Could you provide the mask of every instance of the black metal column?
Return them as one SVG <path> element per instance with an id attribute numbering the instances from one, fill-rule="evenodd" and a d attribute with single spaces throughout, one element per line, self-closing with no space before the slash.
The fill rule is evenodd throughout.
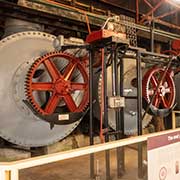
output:
<path id="1" fill-rule="evenodd" d="M 112 61 L 112 96 L 116 96 L 119 95 L 118 90 L 118 64 L 117 59 L 117 48 L 115 44 L 113 44 L 112 47 L 111 55 Z M 122 177 L 123 175 L 124 159 L 124 157 L 123 148 L 117 148 L 117 174 L 118 178 Z M 117 140 L 123 138 L 122 135 L 122 129 L 120 119 L 120 111 L 116 109 L 115 112 L 116 129 L 116 138 Z"/>
<path id="2" fill-rule="evenodd" d="M 107 49 L 105 46 L 104 51 L 104 56 L 103 71 L 102 71 L 104 84 L 103 89 L 104 87 L 104 123 L 105 129 L 107 132 L 105 134 L 105 142 L 108 142 L 109 140 L 108 130 L 109 126 L 108 119 L 108 112 L 107 97 L 107 71 L 106 66 L 107 58 L 106 53 Z M 106 166 L 106 180 L 110 180 L 110 152 L 108 149 L 106 152 L 105 150 Z"/>
<path id="3" fill-rule="evenodd" d="M 94 52 L 92 46 L 91 47 L 89 53 L 89 92 L 90 90 L 89 94 L 90 114 L 90 124 L 89 122 L 90 126 L 89 132 L 90 138 L 90 145 L 93 145 L 94 143 L 93 126 L 94 117 L 93 114 L 93 66 Z M 94 174 L 94 154 L 90 154 L 90 178 L 93 179 L 94 179 L 95 175 Z"/>
<path id="4" fill-rule="evenodd" d="M 119 67 L 120 73 L 120 96 L 123 97 L 124 95 L 124 61 L 122 57 L 120 60 L 120 69 Z M 120 147 L 122 148 L 119 148 L 119 154 L 121 154 L 120 165 L 120 167 L 118 167 L 122 170 L 119 171 L 118 177 L 120 177 L 124 174 L 125 170 L 125 156 L 124 147 Z M 123 106 L 120 110 L 119 116 L 120 116 L 119 124 L 119 128 L 121 131 L 120 137 L 121 139 L 124 138 L 124 108 Z"/>
<path id="5" fill-rule="evenodd" d="M 137 56 L 136 60 L 137 66 L 137 113 L 138 111 L 137 118 L 137 123 L 138 135 L 142 135 L 142 77 L 141 60 L 141 54 L 138 50 L 137 52 Z M 142 143 L 139 143 L 138 146 L 138 176 L 139 178 L 143 178 L 143 152 Z"/>
<path id="6" fill-rule="evenodd" d="M 154 52 L 154 35 L 155 23 L 153 19 L 151 23 L 151 29 L 150 34 L 151 38 L 150 36 L 151 42 L 151 52 Z"/>

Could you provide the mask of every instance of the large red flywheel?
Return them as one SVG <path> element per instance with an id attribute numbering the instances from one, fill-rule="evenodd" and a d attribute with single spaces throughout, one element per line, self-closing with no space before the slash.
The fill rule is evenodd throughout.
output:
<path id="1" fill-rule="evenodd" d="M 170 108 L 174 105 L 175 99 L 175 85 L 172 77 L 172 73 L 169 71 L 167 71 L 163 80 L 161 81 L 162 78 L 165 71 L 164 68 L 158 67 L 153 67 L 147 71 L 143 78 L 142 88 L 144 100 L 145 99 L 149 105 L 150 102 L 155 93 L 159 83 L 160 83 L 160 85 L 155 96 L 153 101 L 152 101 L 152 105 L 157 108 L 160 109 L 166 109 Z"/>
<path id="2" fill-rule="evenodd" d="M 44 115 L 49 115 L 55 112 L 59 105 L 65 105 L 70 112 L 81 112 L 86 108 L 89 99 L 88 80 L 87 66 L 78 58 L 73 56 L 73 55 L 62 52 L 53 52 L 45 55 L 36 60 L 31 67 L 27 75 L 27 79 L 25 83 L 26 89 L 27 98 L 35 109 L 40 113 Z M 74 98 L 75 91 L 81 92 L 82 96 L 80 100 L 76 101 L 76 97 Z M 47 100 L 42 104 L 40 102 L 44 95 L 49 97 L 43 98 Z M 76 81 L 78 75 L 81 77 L 81 81 Z M 42 78 L 40 74 L 46 74 L 46 78 Z M 59 68 L 63 63 L 63 67 Z M 47 78 L 48 74 L 50 78 Z"/>

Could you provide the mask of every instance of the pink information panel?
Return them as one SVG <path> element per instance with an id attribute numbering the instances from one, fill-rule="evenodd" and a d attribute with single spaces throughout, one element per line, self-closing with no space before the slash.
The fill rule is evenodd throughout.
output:
<path id="1" fill-rule="evenodd" d="M 157 136 L 149 138 L 147 142 L 148 154 L 148 180 L 180 180 L 180 131 L 172 133 L 171 133 L 164 135 Z"/>

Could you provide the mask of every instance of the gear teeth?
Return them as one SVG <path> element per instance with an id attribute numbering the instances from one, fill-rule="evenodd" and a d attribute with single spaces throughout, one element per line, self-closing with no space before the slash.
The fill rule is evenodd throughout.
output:
<path id="1" fill-rule="evenodd" d="M 143 96 L 147 102 L 148 103 L 150 103 L 151 99 L 149 94 L 148 93 L 148 89 L 149 91 L 151 77 L 155 76 L 154 75 L 154 73 L 160 72 L 160 76 L 161 76 L 161 72 L 164 72 L 165 71 L 164 67 L 162 68 L 157 66 L 153 66 L 152 68 L 147 71 L 143 78 L 142 86 L 142 90 Z M 171 76 L 171 74 L 170 76 L 167 72 L 166 76 L 169 77 L 167 81 L 168 83 L 169 81 L 171 85 L 169 86 L 172 86 L 171 89 L 173 95 L 172 96 L 175 96 L 175 87 L 174 82 Z M 175 99 L 175 97 L 173 97 L 171 100 L 168 108 L 171 108 L 173 106 Z M 158 108 L 160 107 L 155 107 Z M 166 108 L 168 107 L 163 107 Z"/>
<path id="2" fill-rule="evenodd" d="M 40 106 L 35 102 L 32 94 L 31 86 L 33 75 L 35 71 L 44 60 L 50 57 L 63 57 L 68 60 L 70 61 L 71 60 L 77 61 L 83 66 L 85 70 L 84 71 L 88 72 L 88 69 L 83 65 L 85 64 L 81 62 L 79 58 L 75 57 L 74 56 L 74 55 L 67 52 L 57 51 L 53 52 L 52 52 L 45 54 L 37 59 L 38 60 L 35 60 L 29 69 L 27 74 L 25 78 L 25 82 L 24 86 L 25 92 L 26 97 L 35 109 L 42 114 L 45 114 L 44 110 L 42 110 Z M 89 101 L 87 98 L 87 102 L 84 103 L 82 108 L 77 109 L 78 112 L 81 112 L 86 110 L 88 105 L 88 101 Z M 87 91 L 88 91 L 88 89 L 84 90 Z M 87 73 L 87 77 L 88 79 L 88 75 Z"/>

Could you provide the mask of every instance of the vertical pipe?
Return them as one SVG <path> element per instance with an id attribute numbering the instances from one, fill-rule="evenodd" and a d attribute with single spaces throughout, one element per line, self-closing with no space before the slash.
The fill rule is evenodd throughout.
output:
<path id="1" fill-rule="evenodd" d="M 136 0 L 136 23 L 139 23 L 139 0 Z"/>
<path id="2" fill-rule="evenodd" d="M 137 91 L 137 113 L 138 111 L 137 118 L 137 123 L 138 135 L 142 135 L 142 77 L 141 60 L 141 54 L 138 50 L 137 52 L 136 64 L 137 68 L 137 88 L 138 86 Z M 139 178 L 143 178 L 143 156 L 142 147 L 142 143 L 139 143 L 138 146 L 138 176 Z"/>
<path id="3" fill-rule="evenodd" d="M 114 96 L 120 95 L 120 97 L 122 93 L 121 91 L 123 88 L 122 84 L 123 76 L 121 79 L 121 73 L 123 73 L 123 71 L 121 65 L 121 63 L 119 68 L 120 74 L 120 86 L 118 89 L 118 84 L 119 80 L 118 75 L 118 67 L 117 48 L 116 48 L 112 54 L 112 77 L 114 78 L 112 82 L 114 83 L 114 87 L 113 92 L 114 92 Z M 120 178 L 124 175 L 124 149 L 123 147 L 119 147 L 118 149 L 117 147 L 117 177 Z M 120 110 L 116 110 L 116 131 L 118 132 L 116 136 L 116 139 L 120 139 L 123 138 L 123 131 L 124 127 L 123 122 L 124 121 L 122 117 L 123 113 L 122 109 Z M 119 88 L 120 92 L 118 90 Z"/>
<path id="4" fill-rule="evenodd" d="M 155 23 L 153 19 L 154 17 L 152 13 L 151 29 L 150 37 L 151 35 L 150 40 L 151 38 L 151 52 L 154 52 L 154 33 Z"/>
<path id="5" fill-rule="evenodd" d="M 137 61 L 136 59 L 137 65 L 137 87 L 138 87 L 137 89 L 138 93 L 137 91 L 138 97 L 137 96 L 138 100 L 137 103 L 138 115 L 137 113 L 138 119 L 137 117 L 138 121 L 138 128 L 137 126 L 138 130 L 138 135 L 142 135 L 142 76 L 141 61 L 141 54 L 138 50 L 137 55 Z"/>
<path id="6" fill-rule="evenodd" d="M 107 49 L 105 46 L 104 51 L 104 56 L 103 71 L 105 72 L 101 73 L 105 76 L 103 78 L 104 84 L 104 88 L 103 86 L 104 92 L 104 98 L 103 96 L 104 100 L 104 123 L 105 129 L 108 129 L 109 124 L 108 121 L 108 115 L 107 100 L 107 71 L 106 66 L 107 58 L 106 53 Z M 110 180 L 110 152 L 108 149 L 105 153 L 106 161 L 106 180 Z M 106 132 L 105 134 L 105 142 L 108 142 L 109 140 L 109 136 Z"/>
<path id="7" fill-rule="evenodd" d="M 117 65 L 116 61 L 115 48 L 113 44 L 111 53 L 112 63 L 112 96 L 116 96 L 117 94 L 117 70 L 116 63 Z"/>
<path id="8" fill-rule="evenodd" d="M 91 45 L 89 53 L 89 92 L 90 90 L 89 95 L 90 111 L 90 123 L 89 121 L 90 127 L 89 131 L 90 137 L 90 145 L 93 145 L 94 144 L 93 129 L 93 117 L 94 119 L 93 114 L 93 65 L 94 51 Z M 94 154 L 90 154 L 90 178 L 93 179 L 94 177 Z"/>
<path id="9" fill-rule="evenodd" d="M 122 57 L 120 60 L 120 96 L 123 97 L 124 95 L 124 61 Z M 120 111 L 121 125 L 122 132 L 122 136 L 124 136 L 124 107 L 122 107 Z"/>
<path id="10" fill-rule="evenodd" d="M 120 60 L 120 96 L 123 97 L 124 95 L 124 61 L 122 57 Z M 120 110 L 120 125 L 119 125 L 121 128 L 122 133 L 120 138 L 124 138 L 124 112 L 125 114 L 124 109 L 124 108 L 123 106 Z M 125 155 L 124 148 L 123 146 L 120 150 L 122 155 L 121 156 L 122 160 L 120 161 L 122 162 L 121 165 L 123 173 L 125 172 Z"/>
<path id="11" fill-rule="evenodd" d="M 112 66 L 111 64 L 112 69 L 111 73 L 112 79 L 112 96 L 117 96 L 118 79 L 117 73 L 117 69 L 116 54 L 116 49 L 115 45 L 112 45 L 111 50 Z M 117 140 L 120 139 L 119 128 L 119 114 L 117 110 L 114 110 L 115 114 L 116 129 L 117 135 L 116 133 L 116 138 Z M 120 163 L 121 165 L 121 159 L 120 157 L 121 155 L 118 147 L 117 149 L 117 173 L 118 177 L 120 176 L 121 168 Z"/>

